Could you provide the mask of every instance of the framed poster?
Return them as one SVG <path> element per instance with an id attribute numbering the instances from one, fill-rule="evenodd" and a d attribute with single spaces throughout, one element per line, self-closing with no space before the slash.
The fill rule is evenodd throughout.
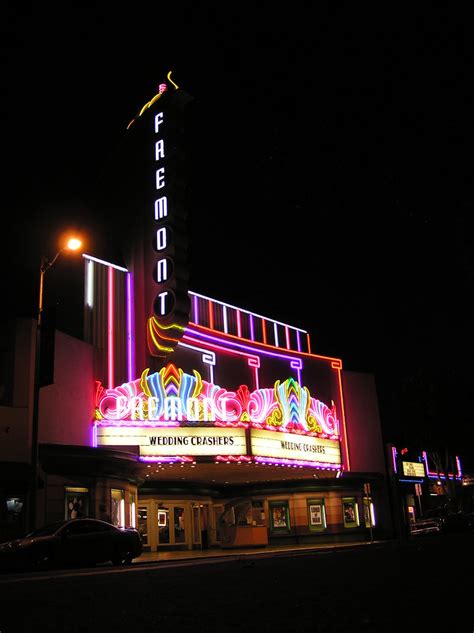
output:
<path id="1" fill-rule="evenodd" d="M 315 531 L 319 530 L 323 530 L 327 527 L 326 520 L 325 505 L 323 499 L 315 499 L 307 501 L 308 521 L 309 529 Z"/>
<path id="2" fill-rule="evenodd" d="M 274 532 L 288 532 L 290 529 L 289 512 L 288 501 L 282 501 L 280 502 L 270 502 L 269 506 L 270 508 L 271 530 Z"/>
<path id="3" fill-rule="evenodd" d="M 65 487 L 65 520 L 87 517 L 89 514 L 89 493 L 87 488 L 83 488 Z"/>
<path id="4" fill-rule="evenodd" d="M 342 498 L 343 516 L 344 528 L 351 528 L 360 526 L 358 509 L 357 502 L 356 498 L 353 497 L 347 498 Z"/>

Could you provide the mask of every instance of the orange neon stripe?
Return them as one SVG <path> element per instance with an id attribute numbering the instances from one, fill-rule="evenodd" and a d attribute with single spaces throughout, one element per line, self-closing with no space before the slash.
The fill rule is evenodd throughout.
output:
<path id="1" fill-rule="evenodd" d="M 211 330 L 207 327 L 200 325 L 201 324 L 190 323 L 187 329 L 191 331 L 194 327 L 198 330 L 205 330 L 210 332 L 214 336 L 218 335 L 225 340 L 225 338 L 230 338 L 239 340 L 243 343 L 248 343 L 251 345 L 262 346 L 276 350 L 281 354 L 289 352 L 291 354 L 332 361 L 334 363 L 338 363 L 333 368 L 342 368 L 342 360 L 334 357 L 329 357 L 305 352 L 301 352 L 297 350 L 285 350 L 285 348 L 277 347 L 273 345 L 263 343 L 259 341 L 252 341 L 249 339 L 244 339 L 235 335 L 227 334 L 217 330 Z"/>
<path id="2" fill-rule="evenodd" d="M 267 342 L 266 323 L 265 319 L 262 319 L 262 328 L 263 338 L 263 342 L 266 346 Z"/>
<path id="3" fill-rule="evenodd" d="M 308 352 L 311 356 L 311 351 L 310 336 L 308 332 L 307 335 L 307 342 Z"/>
<path id="4" fill-rule="evenodd" d="M 344 403 L 342 383 L 341 373 L 341 369 L 339 367 L 337 370 L 339 386 L 340 397 L 341 405 L 341 414 L 344 432 L 344 443 L 347 465 L 347 470 L 350 470 L 350 463 L 349 450 L 347 438 L 347 433 L 345 417 Z M 342 369 L 342 362 L 341 367 Z"/>
<path id="5" fill-rule="evenodd" d="M 214 322 L 213 305 L 211 301 L 208 301 L 208 306 L 209 318 L 210 328 L 214 330 Z"/>

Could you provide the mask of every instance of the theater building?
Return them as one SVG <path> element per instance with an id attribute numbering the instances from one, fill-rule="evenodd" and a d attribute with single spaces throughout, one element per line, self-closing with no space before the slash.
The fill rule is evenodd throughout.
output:
<path id="1" fill-rule="evenodd" d="M 54 379 L 40 389 L 39 422 L 38 524 L 84 514 L 139 528 L 147 550 L 220 548 L 337 540 L 364 540 L 391 536 L 392 526 L 385 473 L 385 464 L 374 379 L 371 375 L 344 370 L 342 360 L 313 353 L 309 333 L 295 326 L 188 289 L 187 216 L 186 175 L 186 128 L 191 98 L 169 79 L 129 125 L 127 142 L 116 162 L 116 189 L 110 193 L 118 214 L 128 222 L 124 235 L 124 260 L 118 264 L 84 254 L 84 340 L 56 331 L 54 351 Z M 14 376 L 0 410 L 0 528 L 5 536 L 24 528 L 31 480 L 31 409 L 33 393 L 35 322 L 17 320 L 3 346 Z"/>

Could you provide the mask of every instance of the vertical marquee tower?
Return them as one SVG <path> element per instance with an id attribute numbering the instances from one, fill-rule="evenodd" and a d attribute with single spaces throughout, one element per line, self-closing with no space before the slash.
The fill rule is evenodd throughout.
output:
<path id="1" fill-rule="evenodd" d="M 189 126 L 189 107 L 193 99 L 172 81 L 169 72 L 168 83 L 160 84 L 158 93 L 146 104 L 129 124 L 120 161 L 120 193 L 118 197 L 119 213 L 124 218 L 128 218 L 128 226 L 123 227 L 130 238 L 126 261 L 127 269 L 133 272 L 133 278 L 136 367 L 139 371 L 145 367 L 159 367 L 174 350 L 182 336 L 189 319 L 190 305 L 188 293 L 188 238 L 186 229 L 188 209 L 187 188 L 187 134 Z"/>

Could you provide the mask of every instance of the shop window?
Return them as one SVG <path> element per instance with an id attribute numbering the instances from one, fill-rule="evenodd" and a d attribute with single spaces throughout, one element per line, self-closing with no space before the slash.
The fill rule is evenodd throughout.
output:
<path id="1" fill-rule="evenodd" d="M 130 492 L 129 495 L 129 525 L 134 528 L 136 528 L 136 497 L 135 493 Z"/>
<path id="2" fill-rule="evenodd" d="M 111 489 L 111 523 L 117 527 L 125 527 L 125 498 L 124 491 L 120 489 Z"/>
<path id="3" fill-rule="evenodd" d="M 360 526 L 358 508 L 357 501 L 355 497 L 348 497 L 342 498 L 343 516 L 344 528 L 352 528 Z"/>
<path id="4" fill-rule="evenodd" d="M 271 531 L 276 533 L 281 532 L 290 532 L 290 527 L 289 510 L 288 501 L 279 501 L 277 502 L 270 502 L 269 506 L 270 508 L 270 525 Z"/>
<path id="5" fill-rule="evenodd" d="M 89 516 L 89 492 L 88 488 L 80 487 L 65 487 L 65 520 L 80 518 Z"/>
<path id="6" fill-rule="evenodd" d="M 252 525 L 257 526 L 266 526 L 264 506 L 263 501 L 252 501 Z"/>
<path id="7" fill-rule="evenodd" d="M 325 530 L 327 526 L 326 519 L 326 515 L 324 499 L 312 499 L 307 501 L 308 524 L 310 531 L 320 531 Z"/>

